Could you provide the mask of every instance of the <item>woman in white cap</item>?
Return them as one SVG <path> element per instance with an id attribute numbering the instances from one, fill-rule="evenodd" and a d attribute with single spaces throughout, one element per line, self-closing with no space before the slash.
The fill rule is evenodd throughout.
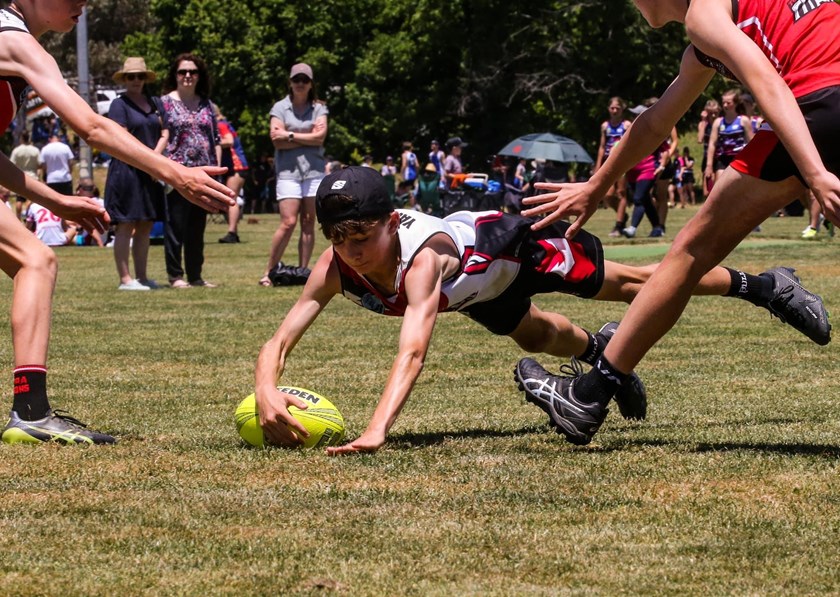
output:
<path id="1" fill-rule="evenodd" d="M 158 288 L 157 283 L 147 277 L 147 261 L 151 229 L 155 221 L 162 220 L 164 216 L 164 189 L 159 182 L 144 172 L 117 159 L 113 159 L 109 167 L 105 190 L 105 206 L 116 228 L 114 244 L 114 256 L 118 275 L 120 279 L 119 290 L 148 290 Z M 123 127 L 146 146 L 160 152 L 162 148 L 160 115 L 154 100 L 145 93 L 145 84 L 155 81 L 157 75 L 146 67 L 144 59 L 140 57 L 130 57 L 125 60 L 123 67 L 113 75 L 113 80 L 127 90 L 111 103 L 108 116 Z M 129 253 L 133 254 L 135 278 L 130 275 Z"/>
<path id="2" fill-rule="evenodd" d="M 308 274 L 308 267 L 314 247 L 315 197 L 317 189 L 325 174 L 326 164 L 323 147 L 328 128 L 327 122 L 328 110 L 326 104 L 318 100 L 314 86 L 312 68 L 304 63 L 297 63 L 291 69 L 288 95 L 273 106 L 270 112 L 270 137 L 275 148 L 276 196 L 279 203 L 281 222 L 272 239 L 270 255 L 265 272 L 259 283 L 263 286 L 270 286 L 269 273 L 276 267 L 291 271 L 294 278 L 305 278 Z M 301 226 L 298 250 L 300 268 L 290 268 L 282 263 L 282 257 L 299 218 Z"/>

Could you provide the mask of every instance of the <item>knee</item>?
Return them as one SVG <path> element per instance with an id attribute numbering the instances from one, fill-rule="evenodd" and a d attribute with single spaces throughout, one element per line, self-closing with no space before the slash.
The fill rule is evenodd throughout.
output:
<path id="1" fill-rule="evenodd" d="M 46 279 L 52 280 L 56 278 L 58 266 L 56 254 L 48 247 L 39 242 L 38 250 L 32 250 L 27 252 L 26 260 L 23 266 L 24 269 Z"/>

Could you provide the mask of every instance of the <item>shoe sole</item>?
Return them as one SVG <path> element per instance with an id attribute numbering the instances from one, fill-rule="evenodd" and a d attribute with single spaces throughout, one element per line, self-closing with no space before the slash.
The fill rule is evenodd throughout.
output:
<path id="1" fill-rule="evenodd" d="M 8 444 L 37 444 L 56 443 L 64 445 L 94 445 L 95 443 L 92 439 L 79 436 L 74 436 L 80 439 L 72 439 L 54 435 L 49 439 L 40 439 L 31 435 L 24 430 L 17 428 L 11 428 L 4 431 L 2 435 L 2 442 Z"/>
<path id="2" fill-rule="evenodd" d="M 549 423 L 556 433 L 563 435 L 568 442 L 580 446 L 587 445 L 591 442 L 592 436 L 582 436 L 575 428 L 569 429 L 563 425 L 554 420 L 554 413 L 544 401 L 532 396 L 524 384 L 518 363 L 514 370 L 514 379 L 517 383 L 520 391 L 524 392 L 526 400 L 541 409 L 549 418 Z"/>

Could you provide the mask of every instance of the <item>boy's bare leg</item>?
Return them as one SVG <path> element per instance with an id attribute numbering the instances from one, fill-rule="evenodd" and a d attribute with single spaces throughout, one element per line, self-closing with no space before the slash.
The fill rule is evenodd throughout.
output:
<path id="1" fill-rule="evenodd" d="M 564 315 L 543 311 L 532 304 L 530 309 L 514 331 L 509 335 L 523 350 L 533 353 L 543 353 L 564 358 L 582 355 L 587 349 L 589 337 L 586 331 L 570 322 Z"/>
<path id="2" fill-rule="evenodd" d="M 696 286 L 703 276 L 723 259 L 759 224 L 805 190 L 798 179 L 792 177 L 778 183 L 772 183 L 742 174 L 730 168 L 726 170 L 717 182 L 710 196 L 694 218 L 682 229 L 665 258 L 639 293 L 623 319 L 622 324 L 603 355 L 615 368 L 623 372 L 631 372 L 653 345 L 671 329 L 681 315 Z"/>

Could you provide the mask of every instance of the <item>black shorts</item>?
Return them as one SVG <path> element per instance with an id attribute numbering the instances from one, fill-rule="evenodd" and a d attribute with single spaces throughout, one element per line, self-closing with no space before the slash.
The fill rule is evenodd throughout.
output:
<path id="1" fill-rule="evenodd" d="M 581 230 L 574 239 L 567 244 L 575 263 L 565 275 L 557 274 L 558 264 L 562 266 L 563 259 L 556 246 L 565 244 L 564 235 L 570 224 L 562 221 L 536 232 L 530 231 L 529 227 L 533 220 L 522 218 L 526 228 L 526 234 L 514 249 L 516 257 L 521 260 L 520 270 L 516 278 L 501 295 L 489 301 L 472 305 L 461 311 L 493 333 L 499 335 L 508 335 L 513 332 L 530 309 L 532 296 L 543 293 L 558 292 L 590 299 L 600 292 L 604 279 L 604 255 L 600 238 Z"/>
<path id="2" fill-rule="evenodd" d="M 725 170 L 736 159 L 737 155 L 721 155 L 715 157 L 713 166 L 713 170 L 716 172 L 720 170 Z"/>
<path id="3" fill-rule="evenodd" d="M 831 86 L 796 99 L 826 169 L 840 177 L 840 99 L 840 86 Z M 787 151 L 774 132 L 768 128 L 761 128 L 731 166 L 737 171 L 766 181 L 777 182 L 795 175 L 804 185 L 804 180 Z"/>

